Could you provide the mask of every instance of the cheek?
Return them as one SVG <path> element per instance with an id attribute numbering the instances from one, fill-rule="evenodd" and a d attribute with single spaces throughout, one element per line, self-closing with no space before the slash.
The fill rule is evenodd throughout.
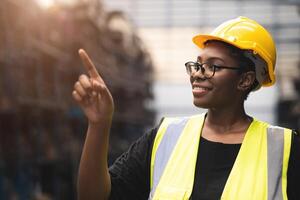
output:
<path id="1" fill-rule="evenodd" d="M 236 84 L 236 80 L 228 78 L 223 78 L 225 79 L 220 79 L 217 81 L 215 83 L 216 88 L 222 90 L 230 90 L 230 91 L 234 90 L 234 89 L 236 85 L 235 82 Z"/>
<path id="2" fill-rule="evenodd" d="M 200 96 L 194 96 L 193 102 L 195 106 L 203 108 L 209 108 L 216 107 L 225 106 L 234 102 L 237 97 L 237 93 L 238 77 L 236 74 L 220 74 L 208 80 L 203 80 L 202 82 L 212 87 L 212 90 L 206 95 Z M 190 81 L 192 82 L 194 78 L 190 77 Z"/>
<path id="3" fill-rule="evenodd" d="M 238 83 L 238 81 L 236 77 L 231 77 L 233 78 L 227 77 L 218 77 L 220 78 L 216 80 L 214 84 L 215 85 L 215 89 L 214 87 L 216 93 L 215 93 L 217 97 L 216 98 L 230 99 L 235 97 L 236 95 Z"/>

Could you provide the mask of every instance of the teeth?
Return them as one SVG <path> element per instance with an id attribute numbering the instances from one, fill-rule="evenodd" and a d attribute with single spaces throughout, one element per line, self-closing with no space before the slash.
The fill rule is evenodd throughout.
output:
<path id="1" fill-rule="evenodd" d="M 206 88 L 196 86 L 195 85 L 194 90 L 204 91 L 205 90 L 209 90 Z"/>

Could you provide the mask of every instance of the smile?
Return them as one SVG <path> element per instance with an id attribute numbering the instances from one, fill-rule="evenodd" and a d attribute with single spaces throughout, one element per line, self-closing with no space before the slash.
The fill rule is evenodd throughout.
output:
<path id="1" fill-rule="evenodd" d="M 207 94 L 211 89 L 211 88 L 201 86 L 197 85 L 193 85 L 192 88 L 192 92 L 194 96 L 199 96 L 197 97 L 202 96 L 203 96 Z"/>
<path id="2" fill-rule="evenodd" d="M 207 91 L 210 89 L 203 87 L 196 86 L 192 88 L 194 89 L 192 90 L 199 91 Z"/>

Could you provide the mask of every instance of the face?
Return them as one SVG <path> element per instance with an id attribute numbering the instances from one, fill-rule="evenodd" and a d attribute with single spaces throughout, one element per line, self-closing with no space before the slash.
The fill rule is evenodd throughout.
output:
<path id="1" fill-rule="evenodd" d="M 238 89 L 238 85 L 240 78 L 240 74 L 236 70 L 224 69 L 216 69 L 214 76 L 212 78 L 208 79 L 205 78 L 200 71 L 196 72 L 190 76 L 190 80 L 192 87 L 192 91 L 194 99 L 194 105 L 198 107 L 205 108 L 218 108 L 229 106 L 235 104 L 242 99 L 240 93 Z M 221 66 L 226 66 L 239 67 L 237 61 L 230 55 L 230 51 L 226 46 L 221 43 L 215 42 L 210 42 L 201 51 L 198 57 L 198 63 L 208 63 Z"/>

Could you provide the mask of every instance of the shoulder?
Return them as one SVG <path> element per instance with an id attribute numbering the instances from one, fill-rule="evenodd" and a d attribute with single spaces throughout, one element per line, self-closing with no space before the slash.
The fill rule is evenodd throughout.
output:
<path id="1" fill-rule="evenodd" d="M 292 147 L 291 147 L 292 149 L 290 150 L 295 151 L 295 153 L 299 154 L 300 157 L 300 135 L 298 131 L 294 130 L 292 130 Z"/>
<path id="2" fill-rule="evenodd" d="M 144 159 L 150 155 L 151 155 L 152 146 L 156 136 L 158 130 L 164 118 L 162 118 L 157 125 L 152 128 L 148 130 L 139 138 L 134 142 L 131 144 L 130 148 L 119 157 L 113 164 L 110 168 L 112 172 L 113 171 L 121 166 L 125 166 L 138 162 L 144 162 L 148 159 Z"/>
<path id="3" fill-rule="evenodd" d="M 300 190 L 298 189 L 298 185 L 300 178 L 300 137 L 299 132 L 295 131 L 293 131 L 292 134 L 292 142 L 290 156 L 288 168 L 287 181 L 288 179 L 287 186 L 287 191 L 289 199 L 299 199 L 300 194 Z"/>
<path id="4" fill-rule="evenodd" d="M 295 137 L 296 137 L 300 138 L 300 134 L 299 131 L 295 130 L 292 130 L 292 132 L 294 136 Z"/>
<path id="5" fill-rule="evenodd" d="M 130 146 L 130 148 L 119 157 L 113 164 L 109 169 L 111 180 L 111 192 L 110 199 L 147 199 L 149 194 L 150 182 L 149 178 L 150 176 L 150 161 L 153 143 L 159 126 L 161 122 L 156 126 L 149 130 Z"/>
<path id="6" fill-rule="evenodd" d="M 294 130 L 292 132 L 292 141 L 290 155 L 289 166 L 291 167 L 295 167 L 299 169 L 300 169 L 300 137 L 299 132 L 298 132 Z"/>
<path id="7" fill-rule="evenodd" d="M 163 117 L 160 122 L 160 125 L 169 124 L 175 124 L 187 122 L 189 120 L 195 119 L 197 120 L 204 119 L 205 117 L 205 113 L 202 113 L 202 114 L 186 116 L 170 117 Z"/>
<path id="8" fill-rule="evenodd" d="M 295 136 L 297 141 L 297 137 L 299 141 L 300 136 L 298 132 L 295 130 L 284 126 L 280 126 L 269 123 L 265 121 L 254 118 L 253 117 L 253 122 L 258 125 L 262 127 L 267 128 L 268 132 L 269 130 L 271 134 L 273 132 L 281 133 L 285 132 L 286 133 L 292 134 L 292 139 L 293 141 Z"/>

